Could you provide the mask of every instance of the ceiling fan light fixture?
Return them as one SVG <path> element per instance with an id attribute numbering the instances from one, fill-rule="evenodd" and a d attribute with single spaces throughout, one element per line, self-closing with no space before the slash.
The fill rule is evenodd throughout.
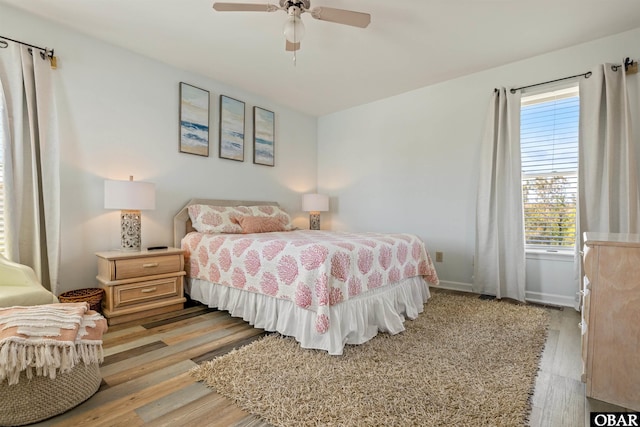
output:
<path id="1" fill-rule="evenodd" d="M 284 35 L 287 40 L 292 43 L 299 43 L 305 35 L 305 28 L 304 24 L 299 15 L 301 13 L 297 7 L 290 7 L 289 15 L 284 25 L 283 30 Z M 298 9 L 297 11 L 290 9 Z"/>
<path id="2" fill-rule="evenodd" d="M 294 52 L 294 63 L 295 61 L 295 52 L 300 49 L 300 42 L 303 38 L 305 34 L 305 26 L 301 18 L 302 13 L 308 13 L 313 19 L 328 22 L 330 22 L 362 28 L 366 28 L 371 22 L 371 14 L 330 7 L 317 7 L 311 8 L 311 0 L 278 0 L 278 4 L 272 4 L 270 0 L 266 4 L 247 3 L 221 2 L 216 0 L 213 5 L 214 10 L 222 12 L 264 12 L 285 11 L 288 16 L 283 28 L 283 33 L 286 39 L 285 50 L 288 52 Z"/>

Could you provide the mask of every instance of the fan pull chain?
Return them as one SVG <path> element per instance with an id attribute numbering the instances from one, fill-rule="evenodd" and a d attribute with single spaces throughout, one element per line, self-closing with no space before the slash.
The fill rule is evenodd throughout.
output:
<path id="1" fill-rule="evenodd" d="M 297 63 L 297 49 L 295 45 L 294 44 L 293 59 L 294 67 L 296 67 Z M 294 33 L 294 40 L 295 42 L 299 42 L 296 32 L 296 28 L 298 28 L 294 25 L 293 29 Z"/>

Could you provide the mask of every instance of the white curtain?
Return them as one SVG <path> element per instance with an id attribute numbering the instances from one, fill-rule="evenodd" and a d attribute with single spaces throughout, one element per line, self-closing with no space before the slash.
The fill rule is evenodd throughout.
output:
<path id="1" fill-rule="evenodd" d="M 479 293 L 494 295 L 498 298 L 510 298 L 525 301 L 525 270 L 524 227 L 522 196 L 520 145 L 520 91 L 513 94 L 503 88 L 494 92 L 491 102 L 481 149 L 480 170 L 476 208 L 476 240 L 473 291 Z"/>
<path id="2" fill-rule="evenodd" d="M 577 241 L 578 249 L 582 247 L 582 232 L 639 233 L 640 229 L 639 213 L 640 207 L 637 154 L 640 143 L 632 128 L 640 125 L 640 113 L 637 109 L 637 90 L 628 92 L 627 79 L 638 78 L 638 75 L 627 77 L 623 67 L 616 67 L 611 64 L 603 64 L 593 69 L 591 77 L 580 82 L 579 200 L 578 226 L 579 234 Z M 629 94 L 633 96 L 635 111 L 630 109 Z"/>
<path id="3" fill-rule="evenodd" d="M 4 162 L 5 203 L 6 207 L 5 218 L 8 258 L 14 261 L 32 267 L 43 285 L 57 295 L 60 239 L 59 172 L 59 146 L 56 114 L 52 82 L 52 72 L 49 61 L 41 58 L 39 51 L 34 49 L 32 55 L 26 47 L 11 42 L 8 47 L 0 50 L 0 94 L 4 113 L 1 139 Z"/>

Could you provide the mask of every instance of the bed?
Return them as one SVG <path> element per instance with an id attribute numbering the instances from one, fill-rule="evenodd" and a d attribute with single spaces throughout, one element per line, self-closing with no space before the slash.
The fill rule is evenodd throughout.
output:
<path id="1" fill-rule="evenodd" d="M 416 235 L 408 234 L 358 233 L 300 230 L 293 227 L 288 216 L 276 202 L 191 199 L 174 218 L 174 244 L 185 250 L 185 267 L 188 272 L 184 290 L 192 299 L 242 318 L 255 327 L 293 337 L 305 348 L 324 350 L 333 355 L 342 355 L 345 344 L 362 344 L 373 338 L 380 331 L 393 334 L 403 331 L 405 318 L 414 319 L 424 310 L 424 304 L 430 297 L 429 284 L 438 285 L 438 277 L 425 245 Z M 273 229 L 262 224 L 277 224 Z M 256 228 L 248 220 L 261 225 Z"/>

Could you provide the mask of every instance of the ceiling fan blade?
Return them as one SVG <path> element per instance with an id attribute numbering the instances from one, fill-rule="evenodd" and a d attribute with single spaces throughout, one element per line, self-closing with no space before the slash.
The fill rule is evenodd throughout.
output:
<path id="1" fill-rule="evenodd" d="M 343 24 L 363 28 L 367 27 L 371 20 L 371 15 L 367 13 L 356 12 L 352 11 L 327 7 L 318 7 L 311 10 L 310 12 L 313 18 L 320 20 Z"/>
<path id="2" fill-rule="evenodd" d="M 265 4 L 243 3 L 235 3 L 217 2 L 213 2 L 213 9 L 217 11 L 229 11 L 252 12 L 272 12 L 278 10 L 278 7 L 272 4 Z"/>
<path id="3" fill-rule="evenodd" d="M 300 49 L 300 42 L 296 43 L 289 42 L 287 39 L 286 44 L 286 51 L 296 51 Z"/>

